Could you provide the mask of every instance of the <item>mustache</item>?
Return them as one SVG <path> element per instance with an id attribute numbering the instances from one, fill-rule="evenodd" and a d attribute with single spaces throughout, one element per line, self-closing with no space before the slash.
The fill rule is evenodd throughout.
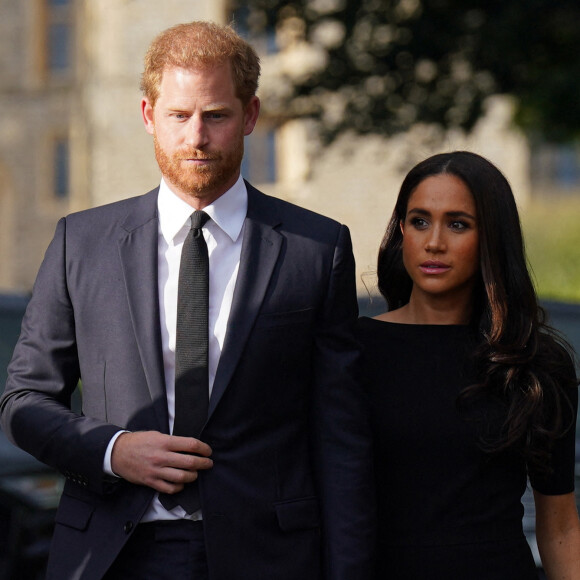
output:
<path id="1" fill-rule="evenodd" d="M 220 160 L 221 156 L 218 154 L 209 154 L 199 150 L 195 149 L 182 149 L 177 152 L 175 156 L 182 159 L 208 160 Z"/>

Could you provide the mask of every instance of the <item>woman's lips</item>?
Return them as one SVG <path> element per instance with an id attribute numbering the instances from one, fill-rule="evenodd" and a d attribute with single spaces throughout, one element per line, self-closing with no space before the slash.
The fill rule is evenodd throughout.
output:
<path id="1" fill-rule="evenodd" d="M 419 267 L 422 272 L 429 275 L 432 275 L 444 273 L 450 270 L 450 266 L 442 262 L 429 260 L 422 263 Z"/>

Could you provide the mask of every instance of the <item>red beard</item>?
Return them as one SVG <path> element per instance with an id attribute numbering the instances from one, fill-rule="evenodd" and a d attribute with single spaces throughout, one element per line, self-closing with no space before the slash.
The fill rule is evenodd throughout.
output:
<path id="1" fill-rule="evenodd" d="M 198 198 L 211 197 L 217 190 L 220 195 L 226 191 L 218 191 L 226 187 L 239 170 L 243 155 L 243 135 L 238 146 L 227 152 L 220 151 L 208 153 L 195 149 L 182 149 L 170 156 L 162 148 L 154 134 L 155 157 L 164 178 L 183 192 Z M 212 159 L 211 163 L 207 165 L 188 164 L 186 159 Z"/>

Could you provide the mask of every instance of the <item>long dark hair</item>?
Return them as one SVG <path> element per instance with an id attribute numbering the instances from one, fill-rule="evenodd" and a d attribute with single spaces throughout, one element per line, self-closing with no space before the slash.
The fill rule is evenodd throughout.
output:
<path id="1" fill-rule="evenodd" d="M 466 184 L 474 198 L 477 214 L 480 254 L 480 271 L 473 298 L 472 325 L 478 329 L 482 338 L 481 345 L 474 354 L 481 370 L 482 382 L 467 388 L 462 394 L 462 398 L 474 395 L 491 394 L 501 400 L 506 408 L 506 417 L 501 434 L 492 443 L 486 441 L 487 448 L 496 451 L 517 447 L 530 467 L 540 473 L 546 470 L 552 441 L 563 434 L 570 426 L 565 408 L 570 406 L 566 391 L 577 386 L 571 368 L 572 349 L 546 322 L 544 312 L 539 306 L 526 261 L 523 238 L 516 204 L 509 182 L 494 165 L 479 155 L 464 150 L 432 156 L 415 166 L 407 175 L 402 184 L 393 213 L 380 247 L 377 270 L 379 290 L 387 301 L 390 311 L 409 303 L 412 282 L 403 265 L 402 254 L 402 233 L 398 224 L 405 219 L 409 197 L 426 177 L 443 174 L 455 175 Z"/>

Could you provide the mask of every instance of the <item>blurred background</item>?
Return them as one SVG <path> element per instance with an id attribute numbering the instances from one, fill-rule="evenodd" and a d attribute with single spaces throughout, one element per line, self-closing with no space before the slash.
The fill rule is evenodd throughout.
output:
<path id="1" fill-rule="evenodd" d="M 262 115 L 255 132 L 247 138 L 243 174 L 259 189 L 338 219 L 350 227 L 354 244 L 361 311 L 368 314 L 383 309 L 374 278 L 376 253 L 404 174 L 418 161 L 436 152 L 469 149 L 488 157 L 507 175 L 517 198 L 537 287 L 555 325 L 580 347 L 580 4 L 575 0 L 296 0 L 0 0 L 0 379 L 18 335 L 20 320 L 40 262 L 59 218 L 67 213 L 146 192 L 160 182 L 150 137 L 141 122 L 139 84 L 144 52 L 156 33 L 178 22 L 205 19 L 231 24 L 259 50 L 263 67 L 260 89 Z M 61 480 L 0 438 L 0 578 L 40 578 Z M 533 543 L 533 517 L 529 534 Z"/>

